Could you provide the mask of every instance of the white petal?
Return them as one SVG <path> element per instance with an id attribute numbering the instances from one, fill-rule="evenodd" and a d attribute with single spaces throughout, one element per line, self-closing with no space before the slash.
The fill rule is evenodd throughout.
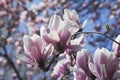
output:
<path id="1" fill-rule="evenodd" d="M 76 23 L 72 21 L 62 21 L 58 30 L 58 34 L 61 30 L 68 31 L 72 34 L 70 35 L 72 35 L 79 30 L 79 25 Z"/>
<path id="2" fill-rule="evenodd" d="M 85 39 L 85 35 L 81 35 L 80 37 L 72 40 L 70 40 L 70 44 L 73 45 L 82 45 L 83 44 Z"/>
<path id="3" fill-rule="evenodd" d="M 56 31 L 53 31 L 48 34 L 49 38 L 50 38 L 56 42 L 59 42 L 60 40 L 60 39 Z"/>
<path id="4" fill-rule="evenodd" d="M 29 37 L 31 36 L 26 35 L 23 37 L 23 41 L 25 53 L 31 52 L 30 51 L 32 45 L 33 47 L 33 42 L 31 38 Z"/>
<path id="5" fill-rule="evenodd" d="M 30 61 L 30 57 L 29 59 L 26 55 L 22 54 L 18 54 L 14 55 L 17 56 L 15 57 L 26 63 L 30 64 L 34 64 L 34 63 L 31 59 Z"/>
<path id="6" fill-rule="evenodd" d="M 47 55 L 51 55 L 52 54 L 54 50 L 54 46 L 52 44 L 48 44 L 50 45 L 46 46 L 46 49 L 44 53 Z"/>
<path id="7" fill-rule="evenodd" d="M 91 61 L 88 66 L 89 66 L 89 68 L 92 73 L 93 74 L 97 77 L 100 78 L 100 77 L 96 70 L 95 66 Z"/>
<path id="8" fill-rule="evenodd" d="M 114 73 L 113 78 L 113 80 L 115 80 L 120 79 L 120 70 L 118 70 Z"/>
<path id="9" fill-rule="evenodd" d="M 68 25 L 66 26 L 69 26 L 68 29 L 71 34 L 72 35 L 76 33 L 79 29 L 79 25 L 73 22 L 68 22 Z"/>
<path id="10" fill-rule="evenodd" d="M 90 59 L 90 54 L 88 50 L 86 49 L 82 49 L 81 51 L 77 52 L 76 61 L 76 66 L 79 67 L 80 67 L 85 70 L 89 70 L 88 69 L 87 65 L 88 67 L 88 62 Z M 83 68 L 83 66 L 84 66 L 84 67 Z"/>
<path id="11" fill-rule="evenodd" d="M 42 25 L 40 29 L 40 35 L 42 36 L 46 34 L 47 34 L 47 32 L 45 26 Z"/>
<path id="12" fill-rule="evenodd" d="M 23 38 L 23 43 L 27 46 L 31 44 L 29 43 L 33 43 L 30 37 L 31 36 L 25 35 Z"/>
<path id="13" fill-rule="evenodd" d="M 94 63 L 98 65 L 99 66 L 100 66 L 100 62 L 101 56 L 100 57 L 101 53 L 100 48 L 97 48 L 94 54 L 94 58 L 93 59 Z"/>
<path id="14" fill-rule="evenodd" d="M 59 26 L 61 21 L 61 17 L 57 15 L 55 15 L 51 17 L 50 20 L 48 28 L 51 30 L 57 30 Z"/>
<path id="15" fill-rule="evenodd" d="M 76 11 L 74 10 L 64 9 L 64 13 L 63 18 L 65 20 L 71 20 L 77 22 L 78 22 L 79 18 L 79 17 Z"/>
<path id="16" fill-rule="evenodd" d="M 102 75 L 100 76 L 104 76 L 102 77 L 106 79 L 107 78 L 107 74 L 105 66 L 105 64 L 101 64 L 100 66 L 100 70 Z"/>
<path id="17" fill-rule="evenodd" d="M 38 50 L 39 52 L 39 54 L 43 52 L 45 45 L 46 45 L 44 41 L 39 35 L 35 34 L 34 33 L 32 37 L 31 37 L 34 43 L 34 44 Z"/>

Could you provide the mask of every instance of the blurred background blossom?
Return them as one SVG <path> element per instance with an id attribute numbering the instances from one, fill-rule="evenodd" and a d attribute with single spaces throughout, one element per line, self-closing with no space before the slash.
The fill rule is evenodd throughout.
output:
<path id="1" fill-rule="evenodd" d="M 44 72 L 40 69 L 33 68 L 32 66 L 28 65 L 27 65 L 16 58 L 15 55 L 19 53 L 19 54 L 24 53 L 23 44 L 23 36 L 27 34 L 27 35 L 40 34 L 40 29 L 43 24 L 46 28 L 47 27 L 51 17 L 55 14 L 61 16 L 63 20 L 66 17 L 62 17 L 64 12 L 64 8 L 77 11 L 72 13 L 74 14 L 78 13 L 77 19 L 72 19 L 80 25 L 87 19 L 87 23 L 83 31 L 90 31 L 105 32 L 106 30 L 104 26 L 105 23 L 108 23 L 110 27 L 109 33 L 107 33 L 108 36 L 114 39 L 120 34 L 120 0 L 0 0 L 0 79 L 3 80 L 49 80 L 51 79 L 47 76 L 50 76 L 52 69 L 47 72 Z M 87 48 L 90 52 L 93 55 L 95 51 L 98 47 L 104 47 L 110 50 L 112 50 L 112 41 L 105 37 L 97 34 L 92 35 L 91 33 L 90 35 L 86 35 L 86 40 L 84 43 L 84 48 Z M 73 78 L 72 74 L 68 72 L 68 74 L 71 76 L 69 80 L 72 80 Z M 62 57 L 63 60 L 64 56 L 58 58 L 58 62 Z M 63 76 L 63 79 L 66 79 L 66 76 Z M 53 63 L 57 63 L 57 59 L 56 61 Z M 76 63 L 74 61 L 72 64 Z M 113 47 L 113 50 L 116 52 L 114 49 Z M 119 49 L 118 46 L 117 49 Z M 116 41 L 118 40 L 117 38 Z"/>

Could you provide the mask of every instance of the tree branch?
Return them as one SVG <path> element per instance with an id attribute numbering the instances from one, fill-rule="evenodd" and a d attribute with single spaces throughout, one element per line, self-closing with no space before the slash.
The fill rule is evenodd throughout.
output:
<path id="1" fill-rule="evenodd" d="M 98 34 L 102 35 L 111 40 L 119 45 L 120 45 L 120 43 L 116 41 L 110 37 L 105 34 L 106 33 L 96 32 L 79 32 L 77 33 L 88 34 Z"/>
<path id="2" fill-rule="evenodd" d="M 54 61 L 55 59 L 59 57 L 60 53 L 58 53 L 58 54 L 54 56 L 52 60 L 50 62 L 48 66 L 47 68 L 46 66 L 46 70 L 47 72 Z"/>
<path id="3" fill-rule="evenodd" d="M 16 73 L 19 80 L 23 80 L 22 79 L 20 76 L 19 72 L 15 66 L 13 62 L 10 58 L 7 53 L 6 47 L 5 46 L 3 47 L 5 54 L 4 55 L 7 60 L 8 61 L 9 61 L 13 68 Z"/>

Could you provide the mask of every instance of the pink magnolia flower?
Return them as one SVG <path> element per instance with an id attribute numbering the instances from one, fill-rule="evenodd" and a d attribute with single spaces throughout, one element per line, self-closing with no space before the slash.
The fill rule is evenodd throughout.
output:
<path id="1" fill-rule="evenodd" d="M 75 34 L 75 32 L 77 32 L 79 28 L 78 24 L 77 24 L 72 21 L 64 21 L 59 17 L 61 16 L 55 15 L 50 19 L 50 22 L 48 27 L 49 31 L 47 33 L 47 29 L 46 31 L 45 27 L 41 27 L 40 33 L 41 31 L 41 35 L 45 40 L 47 44 L 52 43 L 56 49 L 57 50 L 61 52 L 64 52 L 65 49 L 69 47 L 70 47 L 69 42 L 73 34 Z"/>
<path id="2" fill-rule="evenodd" d="M 25 62 L 33 65 L 38 66 L 41 68 L 44 68 L 45 66 L 44 60 L 45 61 L 47 57 L 48 56 L 53 52 L 54 46 L 53 48 L 52 44 L 50 44 L 46 46 L 46 44 L 44 40 L 39 36 L 36 34 L 35 34 L 31 37 L 27 35 L 25 35 L 23 39 L 24 47 L 25 54 L 17 54 L 17 57 L 21 60 Z"/>
<path id="3" fill-rule="evenodd" d="M 120 45 L 114 42 L 113 43 L 112 48 L 117 57 L 120 57 Z M 120 43 L 120 36 L 119 34 L 115 40 L 119 43 Z"/>
<path id="4" fill-rule="evenodd" d="M 119 66 L 119 62 L 117 58 L 113 52 L 111 52 L 104 48 L 99 49 L 99 47 L 95 52 L 93 62 L 94 60 L 94 65 L 91 61 L 89 64 L 89 68 L 94 75 L 100 80 L 113 80 L 120 79 L 120 73 Z"/>
<path id="5" fill-rule="evenodd" d="M 92 74 L 89 69 L 88 64 L 91 59 L 91 57 L 89 51 L 85 49 L 80 50 L 82 51 L 77 52 L 76 61 L 76 65 L 74 67 L 74 71 L 73 69 L 74 73 L 73 71 L 74 76 L 74 80 L 87 80 L 91 78 L 92 76 Z"/>
<path id="6" fill-rule="evenodd" d="M 70 66 L 71 63 L 70 56 L 68 55 L 65 56 L 67 57 L 58 62 L 54 68 L 52 73 L 51 76 L 54 77 L 63 77 L 65 72 L 67 71 L 69 66 Z"/>

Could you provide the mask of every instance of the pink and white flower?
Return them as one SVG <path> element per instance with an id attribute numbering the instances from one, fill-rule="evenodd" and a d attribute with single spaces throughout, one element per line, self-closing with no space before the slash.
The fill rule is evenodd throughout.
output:
<path id="1" fill-rule="evenodd" d="M 76 60 L 76 64 L 73 69 L 74 73 L 73 71 L 74 76 L 74 80 L 86 80 L 91 78 L 92 76 L 92 74 L 89 69 L 88 65 L 91 60 L 91 57 L 89 51 L 86 49 L 82 49 L 81 51 L 77 52 Z"/>
<path id="2" fill-rule="evenodd" d="M 91 61 L 89 64 L 89 68 L 92 73 L 100 80 L 115 80 L 120 78 L 120 76 L 117 75 L 120 75 L 119 62 L 117 58 L 113 52 L 111 52 L 104 48 L 99 49 L 99 47 L 95 52 L 93 61 L 94 63 L 94 65 Z"/>
<path id="3" fill-rule="evenodd" d="M 35 33 L 32 37 L 27 35 L 25 35 L 23 39 L 24 47 L 25 54 L 17 54 L 17 57 L 21 60 L 25 62 L 33 65 L 38 66 L 41 68 L 45 67 L 45 63 L 44 62 L 49 55 L 52 54 L 52 53 L 54 49 L 53 45 L 51 44 L 50 44 L 46 46 L 46 45 L 45 41 L 41 38 L 42 37 L 36 34 Z"/>
<path id="4" fill-rule="evenodd" d="M 71 64 L 71 60 L 69 55 L 66 55 L 66 57 L 58 62 L 54 68 L 52 73 L 51 76 L 54 77 L 63 77 L 65 72 L 68 70 L 69 70 L 69 68 Z"/>
<path id="5" fill-rule="evenodd" d="M 69 42 L 73 34 L 75 34 L 75 32 L 77 32 L 79 28 L 78 24 L 74 23 L 76 22 L 70 21 L 66 21 L 62 20 L 60 16 L 56 15 L 55 15 L 51 17 L 50 22 L 48 27 L 49 31 L 48 33 L 45 27 L 41 27 L 41 31 L 40 29 L 41 35 L 48 44 L 51 43 L 54 45 L 55 49 L 63 53 L 65 49 L 66 49 L 69 44 Z"/>

